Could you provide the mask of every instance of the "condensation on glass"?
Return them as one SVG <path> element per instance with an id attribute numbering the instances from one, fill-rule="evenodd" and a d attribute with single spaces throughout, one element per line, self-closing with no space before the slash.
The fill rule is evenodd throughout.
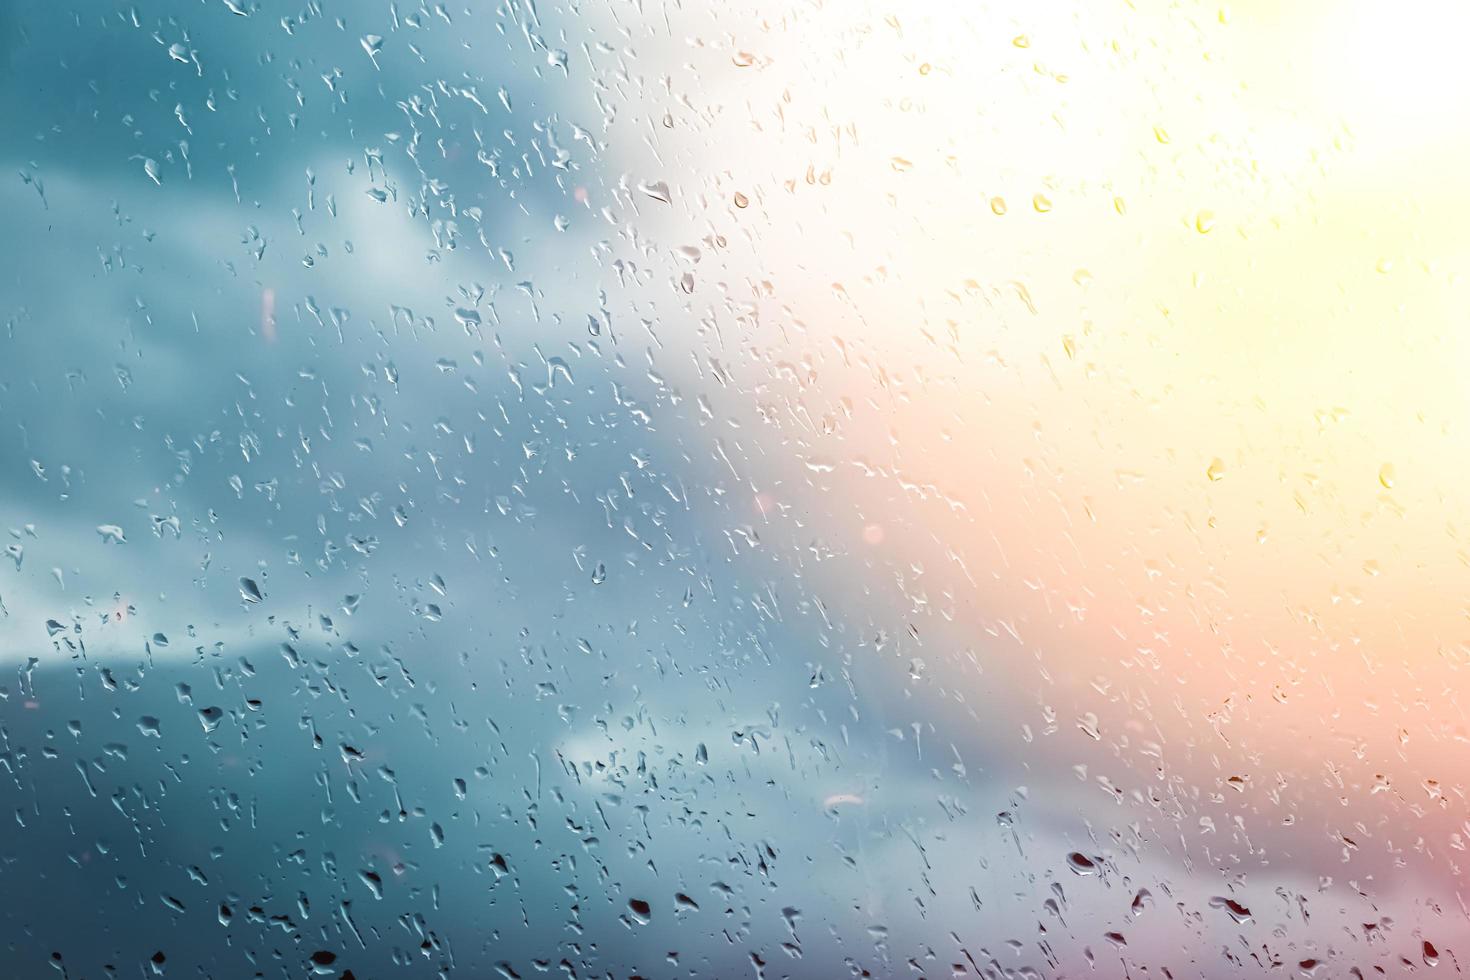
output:
<path id="1" fill-rule="evenodd" d="M 1467 337 L 1468 12 L 1451 3 L 1155 4 L 641 0 L 8 0 L 0 8 L 0 909 L 7 977 L 272 977 L 1371 977 L 1470 970 L 1465 892 L 1469 521 L 1465 494 Z"/>

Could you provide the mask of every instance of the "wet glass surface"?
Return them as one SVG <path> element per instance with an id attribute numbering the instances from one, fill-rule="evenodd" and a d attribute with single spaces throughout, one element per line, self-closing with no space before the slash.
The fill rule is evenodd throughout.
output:
<path id="1" fill-rule="evenodd" d="M 853 3 L 142 1 L 0 3 L 0 722 L 0 972 L 17 977 L 1218 977 L 1458 975 L 1470 932 L 1460 871 L 1467 839 L 1466 614 L 1466 242 L 1464 13 L 1454 6 Z"/>

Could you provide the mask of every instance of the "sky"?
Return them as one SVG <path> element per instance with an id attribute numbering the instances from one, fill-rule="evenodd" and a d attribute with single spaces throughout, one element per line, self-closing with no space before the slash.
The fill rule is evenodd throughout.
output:
<path id="1" fill-rule="evenodd" d="M 1455 47 L 1466 16 L 1451 4 L 1090 4 L 302 3 L 220 0 L 88 4 L 23 0 L 1 6 L 0 465 L 0 809 L 16 822 L 0 844 L 0 940 L 17 977 L 67 976 L 1236 977 L 1457 972 L 1470 929 L 1458 862 L 1466 844 L 1465 620 L 1465 228 L 1470 78 Z"/>

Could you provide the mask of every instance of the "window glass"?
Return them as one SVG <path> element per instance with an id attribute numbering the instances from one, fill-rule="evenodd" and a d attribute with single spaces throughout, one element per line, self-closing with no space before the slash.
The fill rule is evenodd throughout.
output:
<path id="1" fill-rule="evenodd" d="M 1470 968 L 1464 892 L 1467 617 L 1466 393 L 1470 70 L 1460 50 L 1470 12 L 1430 0 L 1207 4 L 608 0 L 7 0 L 0 11 L 0 683 L 0 944 L 14 977 L 1133 977 L 1389 976 Z"/>

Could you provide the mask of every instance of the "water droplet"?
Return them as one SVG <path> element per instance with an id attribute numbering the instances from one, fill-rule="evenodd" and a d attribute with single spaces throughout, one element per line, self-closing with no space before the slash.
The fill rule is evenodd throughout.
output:
<path id="1" fill-rule="evenodd" d="M 373 34 L 367 34 L 362 37 L 360 42 L 363 49 L 372 61 L 375 68 L 379 67 L 377 57 L 382 51 L 384 40 L 381 36 Z"/>
<path id="2" fill-rule="evenodd" d="M 375 872 L 368 870 L 359 870 L 359 879 L 366 885 L 376 899 L 382 900 L 384 892 L 382 879 L 380 875 Z"/>
<path id="3" fill-rule="evenodd" d="M 1242 923 L 1251 920 L 1251 910 L 1232 899 L 1220 896 L 1209 899 L 1209 907 L 1225 910 L 1236 923 Z"/>
<path id="4" fill-rule="evenodd" d="M 656 201 L 667 204 L 671 204 L 671 194 L 668 184 L 662 180 L 657 182 L 640 182 L 637 189 L 646 196 Z"/>
<path id="5" fill-rule="evenodd" d="M 1146 908 L 1152 905 L 1153 901 L 1152 896 L 1149 890 L 1145 888 L 1138 891 L 1135 895 L 1130 906 L 1131 914 L 1136 918 L 1142 915 Z"/>

